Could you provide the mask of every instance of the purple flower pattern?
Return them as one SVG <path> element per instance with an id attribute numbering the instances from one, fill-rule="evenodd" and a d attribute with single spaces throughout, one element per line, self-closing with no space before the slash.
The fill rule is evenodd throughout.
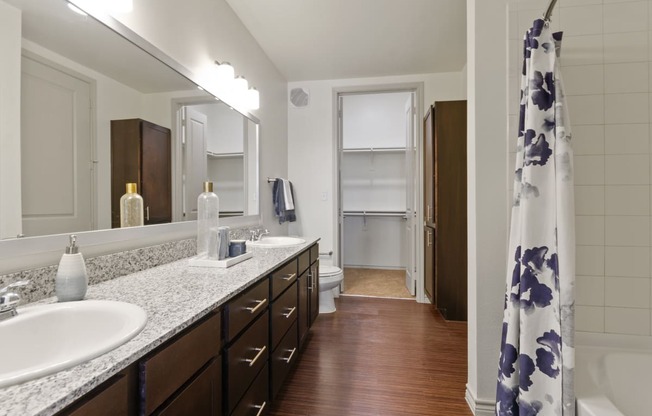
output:
<path id="1" fill-rule="evenodd" d="M 562 349 L 571 347 L 564 342 L 561 318 L 562 300 L 561 291 L 567 288 L 566 279 L 575 279 L 571 272 L 567 274 L 570 257 L 559 253 L 558 226 L 554 203 L 546 205 L 542 201 L 558 199 L 556 191 L 559 186 L 572 186 L 572 169 L 558 174 L 559 162 L 572 163 L 572 150 L 570 146 L 570 132 L 563 124 L 564 119 L 559 112 L 559 98 L 564 99 L 557 83 L 556 51 L 562 35 L 552 34 L 544 20 L 537 20 L 525 36 L 520 110 L 510 244 L 510 250 L 514 255 L 506 281 L 505 303 L 496 394 L 496 416 L 573 415 L 574 406 L 562 405 L 568 401 L 567 393 L 559 394 L 568 365 L 563 360 Z"/>

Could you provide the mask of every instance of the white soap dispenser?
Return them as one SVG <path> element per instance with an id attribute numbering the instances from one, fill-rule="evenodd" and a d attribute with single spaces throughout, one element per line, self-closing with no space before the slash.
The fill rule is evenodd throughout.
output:
<path id="1" fill-rule="evenodd" d="M 55 292 L 59 302 L 83 300 L 86 293 L 88 285 L 88 277 L 83 256 L 78 250 L 78 246 L 76 246 L 76 235 L 70 235 L 70 244 L 65 250 L 59 264 L 55 280 Z"/>

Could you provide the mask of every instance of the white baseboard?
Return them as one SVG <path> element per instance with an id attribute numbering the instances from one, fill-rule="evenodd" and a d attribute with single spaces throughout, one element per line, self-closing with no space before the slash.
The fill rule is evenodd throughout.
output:
<path id="1" fill-rule="evenodd" d="M 495 402 L 491 400 L 487 400 L 477 399 L 467 385 L 465 396 L 467 403 L 475 416 L 495 416 Z"/>

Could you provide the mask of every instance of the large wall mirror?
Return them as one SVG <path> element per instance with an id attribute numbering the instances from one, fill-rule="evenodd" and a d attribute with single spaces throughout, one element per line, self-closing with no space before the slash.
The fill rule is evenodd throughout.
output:
<path id="1" fill-rule="evenodd" d="M 0 32 L 5 41 L 20 42 L 21 55 L 15 66 L 20 69 L 19 83 L 20 121 L 20 150 L 15 156 L 20 162 L 20 173 L 16 172 L 15 186 L 20 187 L 20 212 L 0 208 L 0 215 L 14 215 L 3 222 L 20 224 L 19 232 L 0 231 L 0 239 L 37 236 L 115 228 L 117 214 L 114 201 L 125 191 L 125 182 L 138 182 L 146 210 L 145 225 L 196 219 L 196 199 L 205 180 L 213 181 L 220 200 L 220 217 L 258 216 L 258 145 L 259 123 L 253 117 L 243 115 L 204 91 L 184 76 L 94 18 L 76 13 L 62 0 L 0 0 L 0 6 L 11 6 L 20 9 L 18 31 L 7 25 Z M 5 59 L 0 76 L 16 75 Z M 11 200 L 0 193 L 0 204 L 11 204 Z M 131 143 L 120 148 L 119 141 Z"/>

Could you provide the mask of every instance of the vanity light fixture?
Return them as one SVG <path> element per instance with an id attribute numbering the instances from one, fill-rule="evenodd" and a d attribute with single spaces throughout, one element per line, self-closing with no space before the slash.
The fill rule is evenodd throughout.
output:
<path id="1" fill-rule="evenodd" d="M 217 71 L 216 75 L 218 83 L 224 85 L 229 85 L 234 81 L 235 75 L 234 69 L 232 65 L 228 62 L 224 62 L 220 63 L 217 61 L 214 62 L 217 64 Z"/>
<path id="2" fill-rule="evenodd" d="M 258 90 L 254 87 L 250 87 L 246 93 L 246 97 L 245 104 L 247 108 L 254 110 L 256 110 L 260 108 L 260 96 Z"/>
<path id="3" fill-rule="evenodd" d="M 86 15 L 85 11 L 92 13 L 90 14 L 107 12 L 110 14 L 114 13 L 119 14 L 130 13 L 133 9 L 133 0 L 71 0 L 67 3 L 69 8 L 79 14 Z"/>
<path id="4" fill-rule="evenodd" d="M 120 13 L 130 13 L 133 9 L 133 0 L 112 0 L 108 1 L 105 1 L 107 10 L 111 12 Z"/>
<path id="5" fill-rule="evenodd" d="M 237 97 L 242 98 L 247 93 L 248 89 L 248 82 L 243 76 L 239 75 L 233 82 L 232 87 L 234 93 Z"/>
<path id="6" fill-rule="evenodd" d="M 240 75 L 235 78 L 235 72 L 233 66 L 228 62 L 224 62 L 214 61 L 217 66 L 216 75 L 217 88 L 222 91 L 222 94 L 227 101 L 237 103 L 248 110 L 252 110 L 259 109 L 260 103 L 259 91 L 252 87 L 250 88 L 245 77 Z"/>

